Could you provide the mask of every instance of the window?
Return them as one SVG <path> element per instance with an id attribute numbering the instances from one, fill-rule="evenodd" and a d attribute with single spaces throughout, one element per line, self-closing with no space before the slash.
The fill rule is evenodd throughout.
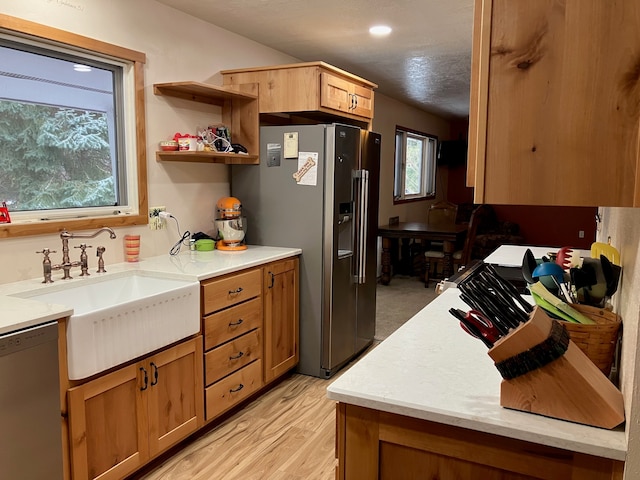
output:
<path id="1" fill-rule="evenodd" d="M 56 232 L 62 228 L 73 229 L 93 228 L 97 226 L 118 226 L 147 223 L 145 138 L 142 85 L 143 54 L 17 19 L 12 19 L 10 30 L 3 25 L 8 17 L 0 17 L 0 155 L 0 201 L 6 201 L 13 224 L 0 224 L 0 237 Z"/>
<path id="2" fill-rule="evenodd" d="M 397 126 L 396 126 L 394 184 L 394 203 L 400 203 L 408 201 L 425 199 L 435 196 L 436 151 L 437 143 L 437 137 Z"/>

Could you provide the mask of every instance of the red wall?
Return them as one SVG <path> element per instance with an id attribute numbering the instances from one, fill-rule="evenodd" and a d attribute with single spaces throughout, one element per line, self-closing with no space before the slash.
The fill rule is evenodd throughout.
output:
<path id="1" fill-rule="evenodd" d="M 564 207 L 534 206 L 492 205 L 499 220 L 518 223 L 520 227 L 520 235 L 524 237 L 526 244 L 538 246 L 571 246 L 577 248 L 589 249 L 591 245 L 595 240 L 596 228 L 595 216 L 597 212 L 597 207 Z M 447 200 L 457 204 L 466 203 L 473 203 L 473 189 L 465 186 L 466 169 L 464 165 L 456 167 L 438 167 L 448 169 Z M 584 231 L 584 238 L 579 238 L 579 230 Z"/>

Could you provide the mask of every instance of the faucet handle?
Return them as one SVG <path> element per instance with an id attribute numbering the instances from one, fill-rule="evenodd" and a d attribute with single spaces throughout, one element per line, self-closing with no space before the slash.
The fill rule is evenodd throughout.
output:
<path id="1" fill-rule="evenodd" d="M 54 250 L 50 250 L 49 248 L 43 248 L 43 250 L 41 251 L 37 251 L 34 253 L 40 254 L 44 254 L 45 257 L 47 257 L 52 253 L 56 253 L 58 252 Z"/>
<path id="2" fill-rule="evenodd" d="M 74 248 L 78 248 L 82 249 L 83 253 L 86 248 L 92 248 L 92 245 L 88 245 L 85 243 L 81 243 L 80 245 L 74 246 Z"/>
<path id="3" fill-rule="evenodd" d="M 96 273 L 105 273 L 106 271 L 104 267 L 104 261 L 102 257 L 103 254 L 106 249 L 104 246 L 98 246 L 96 250 L 96 255 L 98 258 L 98 268 Z"/>

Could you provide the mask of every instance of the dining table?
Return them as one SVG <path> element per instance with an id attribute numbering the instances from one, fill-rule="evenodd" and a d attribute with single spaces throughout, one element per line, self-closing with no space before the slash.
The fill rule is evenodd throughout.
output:
<path id="1" fill-rule="evenodd" d="M 445 279 L 453 273 L 453 255 L 457 244 L 462 243 L 468 229 L 468 224 L 448 223 L 404 222 L 378 226 L 378 235 L 382 240 L 382 253 L 381 264 L 382 268 L 381 283 L 386 286 L 390 283 L 392 272 L 392 251 L 394 243 L 399 240 L 406 242 L 418 240 L 424 245 L 431 241 L 439 241 L 443 243 L 443 275 Z"/>

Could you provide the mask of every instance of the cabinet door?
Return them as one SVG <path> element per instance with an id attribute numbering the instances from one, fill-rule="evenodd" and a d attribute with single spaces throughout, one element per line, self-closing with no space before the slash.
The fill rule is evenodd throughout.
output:
<path id="1" fill-rule="evenodd" d="M 299 329 L 299 310 L 298 297 L 299 293 L 298 278 L 299 265 L 297 257 L 268 265 L 264 269 L 264 305 L 264 348 L 265 382 L 269 382 L 294 367 L 299 361 L 298 341 Z"/>
<path id="2" fill-rule="evenodd" d="M 146 398 L 140 388 L 144 385 L 138 365 L 132 365 L 72 389 L 68 390 L 70 444 L 73 479 L 93 479 L 98 477 L 102 480 L 121 479 L 141 466 L 149 458 L 147 435 L 146 431 L 141 431 L 139 425 L 146 424 Z"/>
<path id="3" fill-rule="evenodd" d="M 149 376 L 148 391 L 148 410 L 149 448 L 151 457 L 164 450 L 186 437 L 204 423 L 203 368 L 202 337 L 199 336 L 153 356 L 145 364 Z"/>
<path id="4" fill-rule="evenodd" d="M 542 0 L 531 2 L 506 0 L 476 1 L 476 30 L 473 49 L 479 52 L 478 60 L 473 62 L 474 76 L 479 75 L 472 87 L 470 126 L 472 130 L 470 152 L 476 152 L 475 199 L 477 203 L 603 206 L 627 206 L 640 205 L 637 162 L 640 119 L 640 88 L 638 84 L 638 46 L 640 42 L 640 9 L 637 2 L 598 2 Z"/>
<path id="5" fill-rule="evenodd" d="M 373 89 L 359 85 L 341 77 L 325 72 L 321 72 L 321 96 L 320 103 L 322 107 L 328 108 L 351 114 L 357 115 L 368 118 L 373 118 Z"/>
<path id="6" fill-rule="evenodd" d="M 352 112 L 357 115 L 368 118 L 373 118 L 374 112 L 373 113 L 374 105 L 374 93 L 372 89 L 353 84 L 353 96 L 354 104 Z"/>

